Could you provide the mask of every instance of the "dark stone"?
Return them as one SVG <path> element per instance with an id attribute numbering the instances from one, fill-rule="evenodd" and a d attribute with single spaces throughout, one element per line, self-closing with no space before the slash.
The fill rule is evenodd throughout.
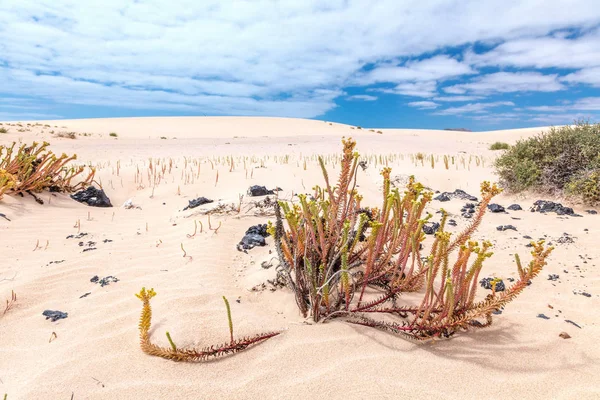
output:
<path id="1" fill-rule="evenodd" d="M 97 207 L 112 207 L 110 200 L 102 189 L 98 189 L 93 186 L 90 186 L 84 190 L 78 192 L 69 196 L 80 203 L 85 203 L 90 206 Z"/>
<path id="2" fill-rule="evenodd" d="M 81 298 L 79 299 L 84 298 L 90 295 L 91 293 L 92 292 L 88 292 L 86 293 L 78 298 Z"/>
<path id="3" fill-rule="evenodd" d="M 46 310 L 42 313 L 45 317 L 46 315 L 46 320 L 50 319 L 53 322 L 57 321 L 57 320 L 66 318 L 68 317 L 68 313 L 62 312 L 60 311 Z"/>
<path id="4" fill-rule="evenodd" d="M 595 210 L 585 210 L 585 212 L 591 215 L 595 215 L 599 213 Z"/>
<path id="5" fill-rule="evenodd" d="M 571 237 L 568 233 L 564 233 L 562 234 L 564 235 L 557 239 L 557 242 L 561 244 L 570 244 L 574 243 L 574 240 L 572 236 Z"/>
<path id="6" fill-rule="evenodd" d="M 440 226 L 440 224 L 436 222 L 429 222 L 424 224 L 422 229 L 425 234 L 432 235 L 436 233 Z"/>
<path id="7" fill-rule="evenodd" d="M 364 161 L 360 161 L 358 164 L 362 169 L 363 171 L 367 169 L 367 165 L 366 161 L 362 160 Z"/>
<path id="8" fill-rule="evenodd" d="M 492 288 L 492 283 L 491 283 L 494 279 L 495 278 L 487 277 L 489 278 L 484 278 L 479 282 L 481 286 L 482 287 L 486 289 L 491 290 Z M 497 292 L 501 292 L 505 290 L 505 285 L 503 281 L 501 280 L 496 281 L 495 290 Z"/>
<path id="9" fill-rule="evenodd" d="M 444 192 L 433 199 L 436 200 L 441 201 L 443 202 L 448 201 L 453 198 L 457 198 L 463 200 L 474 201 L 478 201 L 477 197 L 471 195 L 460 189 L 457 189 L 453 192 Z"/>
<path id="10" fill-rule="evenodd" d="M 90 279 L 90 282 L 100 284 L 102 288 L 103 287 L 110 284 L 111 283 L 115 283 L 119 281 L 119 279 L 113 276 L 108 276 L 101 279 L 100 280 L 97 275 Z"/>
<path id="11" fill-rule="evenodd" d="M 442 202 L 446 202 L 451 200 L 447 193 L 443 193 L 433 199 Z"/>
<path id="12" fill-rule="evenodd" d="M 512 230 L 517 231 L 517 228 L 515 226 L 511 225 L 501 225 L 496 227 L 497 230 L 500 231 Z"/>
<path id="13" fill-rule="evenodd" d="M 527 235 L 523 236 L 524 239 L 529 239 L 530 240 L 533 238 L 531 236 Z"/>
<path id="14" fill-rule="evenodd" d="M 76 235 L 69 235 L 65 238 L 68 239 L 74 238 L 77 239 L 81 239 L 83 237 L 88 235 L 87 233 L 83 232 L 80 233 Z"/>
<path id="15" fill-rule="evenodd" d="M 264 186 L 254 185 L 250 187 L 249 187 L 246 193 L 250 196 L 263 196 L 267 195 L 274 194 L 274 190 L 269 190 Z"/>
<path id="16" fill-rule="evenodd" d="M 188 201 L 189 204 L 183 210 L 183 211 L 197 207 L 204 204 L 211 203 L 214 201 L 204 197 L 198 197 L 198 198 L 191 200 Z"/>
<path id="17" fill-rule="evenodd" d="M 549 320 L 551 318 L 549 317 L 544 314 L 538 314 L 537 317 L 543 319 Z"/>
<path id="18" fill-rule="evenodd" d="M 506 208 L 513 211 L 517 211 L 522 210 L 522 208 L 519 204 L 512 204 Z"/>
<path id="19" fill-rule="evenodd" d="M 258 224 L 247 229 L 244 236 L 237 246 L 238 251 L 248 250 L 253 248 L 257 246 L 265 246 L 266 244 L 265 237 L 269 236 L 269 233 L 267 231 L 267 224 Z"/>
<path id="20" fill-rule="evenodd" d="M 0 218 L 3 218 L 10 222 L 11 221 L 5 214 L 1 213 L 0 214 Z"/>
<path id="21" fill-rule="evenodd" d="M 489 210 L 493 213 L 498 213 L 505 212 L 505 208 L 499 204 L 493 203 L 494 204 L 490 204 L 487 206 Z"/>
<path id="22" fill-rule="evenodd" d="M 531 208 L 530 210 L 533 212 L 547 213 L 548 212 L 554 212 L 558 215 L 581 216 L 573 212 L 573 208 L 563 206 L 562 204 L 549 201 L 541 200 L 537 200 Z"/>
<path id="23" fill-rule="evenodd" d="M 553 281 L 555 281 L 559 279 L 559 275 L 555 274 L 549 274 L 548 276 L 548 280 Z"/>
<path id="24" fill-rule="evenodd" d="M 448 221 L 448 225 L 453 226 L 457 226 L 457 222 L 453 219 L 451 219 Z"/>

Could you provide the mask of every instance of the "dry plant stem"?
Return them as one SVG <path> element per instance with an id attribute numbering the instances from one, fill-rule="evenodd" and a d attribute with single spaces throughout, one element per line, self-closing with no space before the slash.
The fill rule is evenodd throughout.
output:
<path id="1" fill-rule="evenodd" d="M 4 315 L 13 307 L 17 300 L 17 297 L 15 292 L 13 291 L 11 291 L 11 297 L 9 301 L 7 298 L 5 308 L 3 312 L 3 316 Z"/>
<path id="2" fill-rule="evenodd" d="M 478 279 L 485 260 L 491 256 L 491 243 L 485 241 L 481 244 L 470 239 L 481 222 L 490 201 L 501 190 L 487 182 L 481 184 L 482 200 L 468 227 L 454 238 L 444 230 L 447 216 L 444 212 L 428 257 L 421 257 L 421 244 L 425 238 L 422 227 L 433 215 L 425 215 L 425 208 L 434 195 L 411 177 L 404 192 L 391 188 L 390 178 L 391 168 L 382 169 L 383 184 L 381 208 L 366 208 L 361 206 L 362 197 L 356 192 L 358 154 L 354 152 L 355 141 L 345 140 L 338 183 L 332 186 L 326 166 L 326 159 L 318 157 L 325 183 L 323 189 L 317 186 L 311 199 L 299 194 L 299 205 L 277 200 L 275 207 L 276 224 L 269 226 L 281 264 L 278 274 L 294 292 L 300 312 L 316 321 L 344 317 L 350 322 L 384 329 L 419 339 L 440 336 L 446 337 L 469 327 L 485 327 L 491 324 L 492 312 L 513 300 L 540 271 L 552 249 L 545 249 L 542 243 L 534 244 L 533 260 L 527 269 L 519 268 L 520 280 L 501 294 L 494 292 L 485 301 L 475 302 Z M 422 297 L 418 304 L 397 305 L 400 293 L 421 291 Z M 395 321 L 383 323 L 366 315 L 387 314 Z M 419 153 L 416 159 L 422 162 L 426 157 Z M 388 161 L 380 156 L 379 164 Z M 431 156 L 432 168 L 436 157 Z M 282 223 L 286 219 L 287 231 Z"/>
<path id="3" fill-rule="evenodd" d="M 191 348 L 177 348 L 168 335 L 171 347 L 167 348 L 161 347 L 151 343 L 149 334 L 149 330 L 151 326 L 152 312 L 150 305 L 150 301 L 156 294 L 152 288 L 148 291 L 143 287 L 139 294 L 136 294 L 143 304 L 139 325 L 140 335 L 140 344 L 142 351 L 150 355 L 157 356 L 175 361 L 199 362 L 221 357 L 242 351 L 253 345 L 257 344 L 275 336 L 279 335 L 279 332 L 272 332 L 259 334 L 251 337 L 245 337 L 235 340 L 231 340 L 228 344 L 212 345 L 201 349 Z"/>

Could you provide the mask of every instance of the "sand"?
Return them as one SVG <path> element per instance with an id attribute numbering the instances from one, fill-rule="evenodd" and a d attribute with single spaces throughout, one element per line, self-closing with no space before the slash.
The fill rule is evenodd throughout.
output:
<path id="1" fill-rule="evenodd" d="M 584 216 L 580 218 L 528 212 L 537 195 L 501 195 L 494 201 L 505 206 L 518 202 L 525 210 L 487 215 L 476 237 L 493 240 L 495 253 L 484 269 L 484 276 L 515 277 L 514 252 L 528 260 L 527 235 L 551 241 L 557 246 L 543 274 L 486 329 L 425 343 L 408 341 L 383 332 L 338 321 L 317 325 L 299 315 L 293 296 L 287 289 L 271 290 L 267 280 L 275 278 L 275 270 L 260 267 L 275 256 L 272 238 L 267 238 L 267 246 L 239 253 L 235 247 L 249 226 L 275 219 L 248 209 L 256 198 L 243 197 L 241 214 L 212 215 L 210 231 L 207 217 L 200 212 L 220 203 L 237 205 L 250 185 L 280 186 L 283 199 L 322 183 L 315 155 L 338 154 L 342 135 L 356 138 L 361 155 L 369 156 L 368 168 L 359 174 L 359 185 L 367 203 L 378 206 L 381 162 L 386 157 L 399 183 L 412 173 L 427 186 L 445 192 L 459 188 L 477 196 L 481 180 L 496 180 L 491 163 L 498 153 L 487 149 L 496 140 L 512 143 L 548 128 L 487 132 L 465 132 L 356 128 L 341 124 L 298 119 L 209 117 L 201 118 L 140 118 L 50 121 L 8 126 L 10 133 L 0 135 L 0 144 L 47 140 L 55 153 L 77 153 L 79 162 L 97 166 L 97 175 L 115 208 L 94 208 L 72 201 L 68 195 L 43 193 L 44 206 L 29 197 L 5 196 L 0 202 L 0 211 L 12 220 L 0 219 L 0 302 L 16 291 L 19 301 L 4 315 L 0 314 L 0 396 L 7 392 L 9 399 L 205 399 L 404 398 L 536 398 L 585 399 L 600 398 L 600 326 L 600 250 L 598 243 L 600 215 L 585 214 L 586 207 L 560 200 Z M 143 287 L 154 287 L 152 340 L 167 347 L 166 330 L 179 346 L 225 343 L 229 337 L 223 294 L 231 303 L 236 337 L 276 329 L 283 334 L 237 355 L 202 364 L 178 363 L 147 355 L 139 349 L 137 324 L 142 303 L 133 295 Z M 428 210 L 447 209 L 458 222 L 457 231 L 468 223 L 459 215 L 463 200 L 442 203 L 433 201 Z M 148 165 L 158 161 L 172 171 L 154 183 Z M 180 211 L 198 195 L 215 199 L 215 203 L 186 211 Z M 45 309 L 68 311 L 68 318 L 52 323 L 41 315 Z M 115 276 L 120 280 L 103 287 L 89 281 L 94 276 Z M 428 158 L 422 163 L 413 159 L 417 152 L 438 158 L 433 168 Z M 496 231 L 500 224 L 514 224 L 519 231 Z M 563 232 L 573 236 L 574 243 L 557 243 Z M 76 139 L 55 137 L 58 132 L 77 132 Z M 455 163 L 444 169 L 443 155 L 454 156 Z M 202 222 L 203 230 L 191 238 L 195 221 Z M 140 208 L 125 209 L 120 206 L 129 199 Z M 83 252 L 89 240 L 97 250 Z M 558 281 L 546 280 L 549 274 L 559 274 Z M 66 239 L 83 231 L 88 236 Z M 251 291 L 264 283 L 266 290 Z M 182 255 L 181 244 L 191 258 Z M 566 331 L 571 339 L 558 337 Z M 334 175 L 331 157 L 328 166 Z"/>

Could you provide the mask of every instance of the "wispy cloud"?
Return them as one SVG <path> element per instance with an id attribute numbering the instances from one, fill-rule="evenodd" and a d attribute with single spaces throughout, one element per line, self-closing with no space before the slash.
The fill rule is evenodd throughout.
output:
<path id="1" fill-rule="evenodd" d="M 440 105 L 436 103 L 431 101 L 418 101 L 416 102 L 410 102 L 407 104 L 411 107 L 413 107 L 421 109 L 434 109 L 436 108 Z"/>
<path id="2" fill-rule="evenodd" d="M 348 100 L 352 100 L 371 101 L 375 101 L 379 98 L 378 97 L 370 95 L 353 95 L 345 98 Z"/>
<path id="3" fill-rule="evenodd" d="M 491 108 L 499 107 L 504 106 L 514 106 L 515 104 L 510 101 L 497 101 L 499 102 L 479 103 L 471 103 L 463 106 L 446 108 L 446 109 L 435 112 L 436 115 L 456 115 L 472 113 L 481 113 L 485 112 Z"/>
<path id="4" fill-rule="evenodd" d="M 466 93 L 483 94 L 538 91 L 541 92 L 554 92 L 567 88 L 559 82 L 557 74 L 551 74 L 547 75 L 537 72 L 498 72 L 479 77 L 474 79 L 468 83 L 455 85 L 444 88 L 445 92 L 453 94 L 462 94 Z"/>

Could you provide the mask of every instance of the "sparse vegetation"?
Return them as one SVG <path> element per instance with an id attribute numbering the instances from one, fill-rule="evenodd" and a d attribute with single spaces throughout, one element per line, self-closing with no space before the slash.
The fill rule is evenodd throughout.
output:
<path id="1" fill-rule="evenodd" d="M 490 151 L 491 150 L 506 150 L 510 148 L 510 146 L 508 143 L 500 142 L 496 142 L 489 146 Z"/>
<path id="2" fill-rule="evenodd" d="M 17 149 L 14 141 L 11 147 L 0 146 L 0 200 L 6 192 L 16 194 L 26 192 L 32 194 L 46 190 L 62 192 L 71 192 L 90 184 L 95 174 L 95 169 L 91 170 L 83 180 L 76 184 L 72 184 L 72 179 L 84 172 L 85 166 L 73 167 L 67 167 L 68 163 L 76 159 L 76 155 L 70 156 L 64 154 L 58 157 L 51 151 L 47 150 L 49 143 L 45 142 L 41 145 L 35 142 L 30 146 L 22 145 Z"/>
<path id="3" fill-rule="evenodd" d="M 147 354 L 161 357 L 175 361 L 188 361 L 192 362 L 204 361 L 240 352 L 253 345 L 257 344 L 275 336 L 279 335 L 279 332 L 270 332 L 234 340 L 232 319 L 229 303 L 225 297 L 223 297 L 226 306 L 230 337 L 230 342 L 214 346 L 209 346 L 202 349 L 188 348 L 178 348 L 172 339 L 170 334 L 167 331 L 166 335 L 170 345 L 169 347 L 160 347 L 150 342 L 149 332 L 151 325 L 152 312 L 150 304 L 150 301 L 156 294 L 153 289 L 147 290 L 143 287 L 139 294 L 135 295 L 142 301 L 143 306 L 139 324 L 141 349 Z"/>
<path id="4" fill-rule="evenodd" d="M 59 132 L 55 134 L 55 137 L 61 138 L 76 139 L 77 137 L 76 133 L 74 132 Z"/>
<path id="5" fill-rule="evenodd" d="M 114 132 L 112 132 L 108 135 L 111 137 L 118 137 L 118 134 Z"/>
<path id="6" fill-rule="evenodd" d="M 8 129 L 4 127 L 3 127 L 1 128 L 0 129 L 0 133 L 4 134 L 8 133 Z"/>
<path id="7" fill-rule="evenodd" d="M 485 260 L 492 255 L 490 241 L 480 243 L 470 240 L 482 220 L 491 199 L 501 190 L 487 182 L 481 184 L 482 200 L 468 227 L 453 239 L 451 233 L 444 231 L 447 215 L 444 211 L 428 257 L 421 257 L 421 244 L 425 238 L 422 228 L 432 215 L 423 216 L 425 207 L 434 195 L 411 177 L 404 192 L 391 188 L 390 168 L 383 168 L 383 203 L 379 209 L 361 206 L 362 197 L 355 190 L 357 182 L 358 154 L 354 152 L 355 141 L 345 139 L 340 175 L 336 186 L 331 186 L 323 158 L 319 158 L 326 187 L 316 187 L 311 199 L 299 194 L 299 204 L 291 205 L 281 200 L 275 205 L 276 225 L 269 224 L 269 232 L 274 236 L 276 248 L 282 267 L 278 273 L 278 280 L 284 282 L 294 292 L 300 312 L 316 321 L 340 318 L 353 323 L 381 329 L 415 339 L 451 336 L 458 331 L 489 326 L 492 322 L 492 313 L 502 308 L 524 290 L 532 279 L 540 273 L 552 248 L 544 248 L 543 242 L 533 244 L 533 260 L 524 268 L 516 256 L 518 278 L 514 284 L 500 293 L 495 290 L 482 300 L 476 298 L 479 277 Z M 420 300 L 412 304 L 398 305 L 399 296 L 406 292 L 421 292 Z M 385 315 L 386 321 L 377 317 Z M 284 217 L 288 228 L 284 229 Z"/>
<path id="8" fill-rule="evenodd" d="M 600 203 L 600 124 L 591 124 L 584 122 L 578 122 L 575 126 L 554 127 L 548 132 L 518 142 L 497 159 L 495 165 L 503 186 L 513 192 L 519 192 L 525 190 L 535 190 L 543 193 L 575 196 L 592 205 Z"/>

